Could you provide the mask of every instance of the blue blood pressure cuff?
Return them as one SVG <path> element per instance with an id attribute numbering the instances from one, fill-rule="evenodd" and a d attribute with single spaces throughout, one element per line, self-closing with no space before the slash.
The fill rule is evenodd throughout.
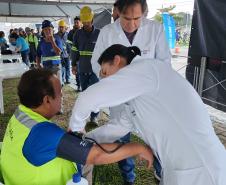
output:
<path id="1" fill-rule="evenodd" d="M 35 166 L 39 166 L 43 165 L 52 160 L 58 157 L 77 163 L 81 164 L 85 164 L 89 153 L 93 145 L 91 142 L 82 140 L 82 138 L 77 135 L 72 134 L 66 132 L 55 124 L 48 122 L 44 122 L 36 125 L 32 128 L 29 134 L 24 143 L 23 149 L 22 149 L 24 157 L 28 160 L 27 161 Z"/>

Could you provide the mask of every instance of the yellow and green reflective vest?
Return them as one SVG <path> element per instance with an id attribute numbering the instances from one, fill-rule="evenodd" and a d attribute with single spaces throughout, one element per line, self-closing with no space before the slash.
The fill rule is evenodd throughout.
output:
<path id="1" fill-rule="evenodd" d="M 30 109 L 22 105 L 20 105 L 11 118 L 8 124 L 6 132 L 4 138 L 2 146 L 1 158 L 0 161 L 2 173 L 4 179 L 5 185 L 65 185 L 68 180 L 72 178 L 72 176 L 77 170 L 76 165 L 69 161 L 60 158 L 56 158 L 41 166 L 37 167 L 28 162 L 23 155 L 22 150 L 25 141 L 29 133 L 31 128 L 36 124 L 43 122 L 49 121 L 40 115 L 34 112 Z"/>
<path id="2" fill-rule="evenodd" d="M 38 38 L 34 35 L 31 34 L 29 35 L 24 39 L 26 40 L 28 44 L 33 43 L 34 43 L 36 50 L 38 46 Z"/>

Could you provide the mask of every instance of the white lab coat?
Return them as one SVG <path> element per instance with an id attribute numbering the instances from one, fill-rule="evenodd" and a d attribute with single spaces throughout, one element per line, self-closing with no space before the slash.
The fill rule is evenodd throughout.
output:
<path id="1" fill-rule="evenodd" d="M 103 51 L 109 47 L 114 44 L 121 44 L 127 46 L 137 46 L 141 50 L 141 54 L 143 58 L 155 58 L 163 61 L 170 64 L 171 62 L 171 54 L 169 49 L 168 44 L 165 38 L 165 34 L 162 25 L 154 21 L 149 20 L 145 18 L 142 18 L 140 26 L 137 31 L 132 44 L 131 45 L 123 30 L 120 24 L 119 19 L 113 23 L 109 24 L 102 28 L 98 37 L 93 53 L 91 61 L 93 71 L 99 76 L 100 66 L 97 62 L 99 58 Z"/>
<path id="2" fill-rule="evenodd" d="M 215 133 L 207 111 L 200 97 L 189 83 L 170 67 L 163 62 L 152 60 L 146 60 L 136 59 L 129 65 L 123 68 L 113 75 L 104 79 L 90 87 L 85 91 L 80 94 L 75 104 L 70 122 L 70 127 L 74 130 L 81 130 L 85 124 L 85 119 L 89 116 L 92 111 L 96 112 L 105 107 L 112 107 L 124 103 L 120 111 L 117 112 L 117 117 L 112 118 L 109 123 L 87 134 L 100 142 L 112 142 L 120 138 L 130 131 L 136 131 L 139 135 L 152 149 L 156 156 L 159 156 L 160 162 L 163 169 L 163 176 L 161 184 L 166 185 L 226 185 L 226 152 L 224 147 L 219 140 Z"/>

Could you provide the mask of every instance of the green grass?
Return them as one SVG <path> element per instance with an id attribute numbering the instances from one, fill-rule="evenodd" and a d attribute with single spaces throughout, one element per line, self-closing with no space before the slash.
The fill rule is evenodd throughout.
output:
<path id="1" fill-rule="evenodd" d="M 5 114 L 0 116 L 0 141 L 2 141 L 8 121 L 14 112 L 19 103 L 17 95 L 17 89 L 16 89 L 19 79 L 10 79 L 3 81 L 3 89 Z M 110 164 L 112 165 L 107 165 L 95 166 L 93 176 L 94 181 L 93 185 L 119 185 L 123 184 L 123 180 L 120 174 L 119 168 L 118 168 L 117 164 Z M 54 116 L 53 121 L 63 128 L 67 128 L 68 121 L 71 114 L 71 110 L 73 106 L 75 101 L 76 95 L 75 91 L 68 86 L 63 87 L 64 103 L 64 115 Z M 136 178 L 135 185 L 155 185 L 157 184 L 154 179 L 153 174 L 153 170 L 147 170 L 144 162 L 140 162 L 136 161 Z M 137 137 L 132 135 L 132 141 L 137 142 L 144 143 Z M 94 129 L 93 125 L 86 129 Z"/>
<path id="2" fill-rule="evenodd" d="M 8 80 L 3 80 L 3 88 L 4 104 L 4 108 L 5 112 L 4 114 L 0 114 L 0 141 L 4 140 L 3 139 L 4 133 L 7 126 L 7 124 L 10 118 L 14 112 L 16 108 L 18 105 L 19 99 L 18 101 L 17 90 L 17 84 L 18 86 L 19 79 L 6 79 Z"/>
<path id="3" fill-rule="evenodd" d="M 95 166 L 93 176 L 93 180 L 95 183 L 95 185 L 121 185 L 123 184 L 123 180 L 122 178 L 117 164 L 109 164 L 111 165 L 107 165 Z M 149 170 L 147 170 L 145 162 L 136 160 L 136 166 L 135 170 L 136 176 L 135 185 L 157 185 L 157 183 L 154 178 L 153 173 L 153 169 Z M 143 143 L 139 138 L 133 135 L 131 140 L 134 142 L 139 142 Z"/>

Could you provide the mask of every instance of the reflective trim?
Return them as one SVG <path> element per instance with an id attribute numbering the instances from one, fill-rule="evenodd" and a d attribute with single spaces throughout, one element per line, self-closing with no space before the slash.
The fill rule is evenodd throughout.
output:
<path id="1" fill-rule="evenodd" d="M 52 56 L 48 57 L 42 57 L 42 61 L 46 61 L 55 60 L 61 60 L 61 57 L 59 56 Z"/>
<path id="2" fill-rule="evenodd" d="M 20 108 L 17 108 L 14 114 L 15 118 L 22 124 L 29 128 L 30 129 L 38 123 L 38 122 L 29 117 L 28 115 L 23 112 L 18 109 Z"/>
<path id="3" fill-rule="evenodd" d="M 73 46 L 72 46 L 71 50 L 74 51 L 78 51 L 77 47 Z"/>
<path id="4" fill-rule="evenodd" d="M 93 52 L 89 51 L 80 51 L 80 55 L 83 56 L 92 56 Z"/>
<path id="5" fill-rule="evenodd" d="M 73 42 L 69 40 L 65 41 L 70 44 L 73 44 Z"/>

